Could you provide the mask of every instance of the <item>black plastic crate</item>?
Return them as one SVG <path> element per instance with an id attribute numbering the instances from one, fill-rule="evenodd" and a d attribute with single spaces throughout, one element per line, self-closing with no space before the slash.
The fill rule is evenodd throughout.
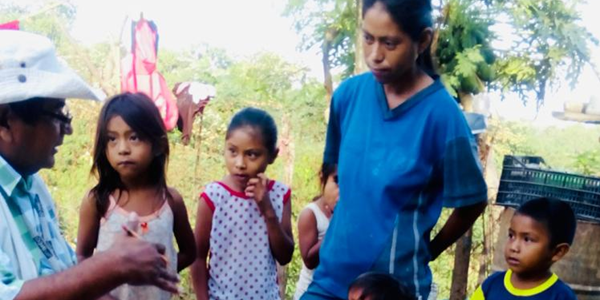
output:
<path id="1" fill-rule="evenodd" d="M 503 165 L 505 166 L 509 165 L 510 166 L 528 166 L 535 165 L 539 166 L 543 164 L 545 164 L 545 162 L 543 158 L 539 156 L 516 156 L 506 155 L 504 158 Z"/>
<path id="2" fill-rule="evenodd" d="M 539 164 L 544 162 L 542 158 L 531 156 L 527 157 L 511 156 L 506 155 L 504 159 L 503 169 L 497 196 L 496 204 L 515 207 L 529 200 L 539 197 L 551 197 L 560 199 L 569 203 L 574 211 L 578 219 L 590 221 L 600 222 L 600 178 L 542 169 Z"/>

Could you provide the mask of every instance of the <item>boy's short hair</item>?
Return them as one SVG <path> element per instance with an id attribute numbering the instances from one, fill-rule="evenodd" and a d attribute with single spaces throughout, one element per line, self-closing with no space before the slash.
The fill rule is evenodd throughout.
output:
<path id="1" fill-rule="evenodd" d="M 568 203 L 554 198 L 543 197 L 537 198 L 524 203 L 516 210 L 515 215 L 522 215 L 530 217 L 546 227 L 550 235 L 550 247 L 554 247 L 562 243 L 566 243 L 572 245 L 576 229 L 577 223 L 575 215 L 572 209 Z"/>
<path id="2" fill-rule="evenodd" d="M 386 273 L 372 272 L 368 272 L 361 275 L 353 281 L 349 288 L 349 291 L 355 289 L 362 289 L 360 299 L 365 299 L 369 296 L 371 300 L 416 300 L 416 297 L 399 281 L 391 275 Z"/>

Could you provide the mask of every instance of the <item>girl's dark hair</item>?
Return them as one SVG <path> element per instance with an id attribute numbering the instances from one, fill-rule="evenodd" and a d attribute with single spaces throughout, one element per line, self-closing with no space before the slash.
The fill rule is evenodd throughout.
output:
<path id="1" fill-rule="evenodd" d="M 277 147 L 277 127 L 274 120 L 266 111 L 256 108 L 250 107 L 246 107 L 235 114 L 231 120 L 227 129 L 226 138 L 227 140 L 234 130 L 247 126 L 251 127 L 260 131 L 263 144 L 268 151 L 270 155 L 275 154 Z"/>
<path id="2" fill-rule="evenodd" d="M 391 275 L 386 273 L 373 272 L 369 272 L 361 275 L 353 281 L 348 290 L 357 289 L 361 289 L 362 291 L 359 299 L 384 300 L 416 300 L 416 297 L 399 281 Z"/>
<path id="3" fill-rule="evenodd" d="M 149 179 L 149 184 L 157 187 L 157 195 L 165 195 L 168 199 L 173 197 L 168 190 L 165 173 L 169 154 L 169 145 L 166 130 L 158 109 L 149 97 L 141 93 L 123 93 L 113 97 L 104 104 L 100 114 L 97 126 L 93 157 L 93 164 L 91 172 L 97 176 L 98 184 L 92 188 L 91 192 L 95 198 L 97 210 L 103 216 L 107 211 L 109 204 L 109 197 L 116 189 L 126 190 L 117 171 L 113 169 L 107 158 L 106 153 L 108 139 L 107 134 L 107 125 L 113 117 L 120 116 L 131 129 L 138 134 L 140 139 L 148 142 L 152 145 L 153 159 L 147 172 Z"/>
<path id="4" fill-rule="evenodd" d="M 315 201 L 319 199 L 322 195 L 325 188 L 325 186 L 329 177 L 337 172 L 337 165 L 335 164 L 323 162 L 319 173 L 320 189 L 321 193 L 318 196 L 314 197 L 312 201 Z"/>
<path id="5" fill-rule="evenodd" d="M 337 165 L 335 164 L 323 162 L 320 172 L 320 184 L 321 190 L 324 190 L 326 184 L 329 177 L 337 172 Z"/>
<path id="6" fill-rule="evenodd" d="M 431 0 L 363 0 L 363 18 L 368 10 L 378 2 L 384 5 L 386 10 L 400 29 L 410 36 L 413 41 L 419 41 L 423 30 L 433 25 Z M 431 54 L 431 45 L 429 45 L 421 55 L 417 58 L 417 65 L 430 75 L 436 74 L 436 71 Z"/>

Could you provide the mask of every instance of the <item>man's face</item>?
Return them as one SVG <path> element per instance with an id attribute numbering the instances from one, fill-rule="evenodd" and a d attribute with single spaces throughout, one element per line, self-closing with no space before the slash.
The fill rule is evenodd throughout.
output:
<path id="1" fill-rule="evenodd" d="M 12 147 L 13 158 L 11 163 L 16 170 L 23 175 L 29 175 L 35 173 L 43 168 L 52 168 L 55 162 L 54 157 L 63 141 L 63 137 L 72 133 L 72 128 L 70 124 L 70 116 L 65 111 L 65 99 L 43 99 L 43 104 L 42 113 L 39 119 L 30 124 L 27 123 L 17 117 L 13 117 L 9 125 L 13 136 Z"/>

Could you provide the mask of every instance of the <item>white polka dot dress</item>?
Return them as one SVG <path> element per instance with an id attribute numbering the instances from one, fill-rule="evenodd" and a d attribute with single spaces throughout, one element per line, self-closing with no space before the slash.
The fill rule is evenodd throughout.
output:
<path id="1" fill-rule="evenodd" d="M 280 299 L 277 278 L 276 264 L 269 245 L 266 223 L 255 201 L 241 193 L 233 190 L 221 182 L 214 182 L 207 185 L 201 197 L 213 211 L 212 227 L 210 237 L 210 254 L 208 287 L 210 300 L 240 299 L 255 300 L 271 300 Z M 270 181 L 268 185 L 270 201 L 280 222 L 284 206 L 289 200 L 291 195 L 291 189 L 278 181 Z"/>

